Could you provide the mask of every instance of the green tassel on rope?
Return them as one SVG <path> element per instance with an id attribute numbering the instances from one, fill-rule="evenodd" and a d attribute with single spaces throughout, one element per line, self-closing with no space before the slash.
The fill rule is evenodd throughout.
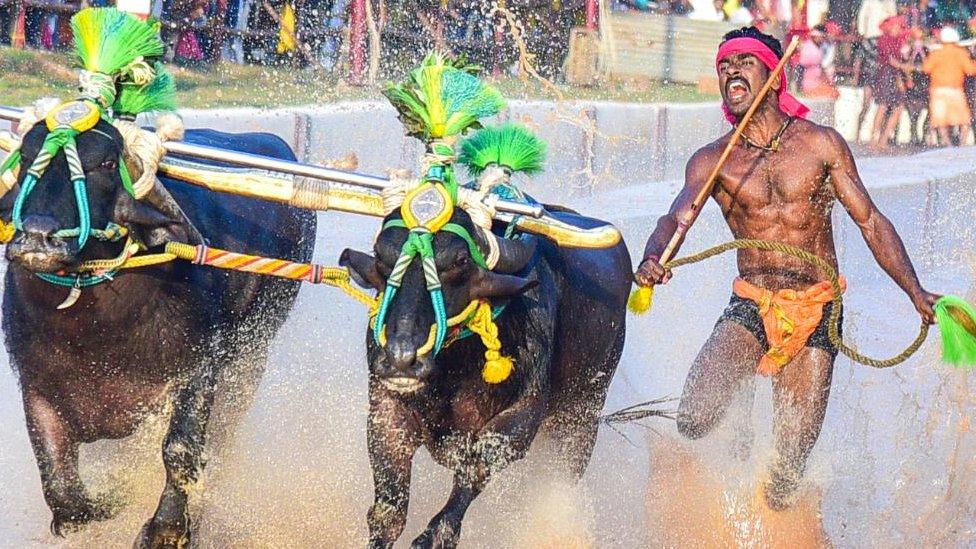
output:
<path id="1" fill-rule="evenodd" d="M 937 301 L 934 308 L 942 340 L 942 358 L 944 362 L 965 369 L 969 369 L 976 365 L 976 312 L 971 305 L 961 298 L 956 296 L 946 295 Z"/>
<path id="2" fill-rule="evenodd" d="M 173 76 L 167 71 L 162 63 L 157 62 L 153 65 L 155 76 L 149 84 L 141 85 L 129 82 L 122 83 L 121 89 L 113 108 L 116 113 L 135 116 L 140 113 L 155 111 L 176 111 L 176 88 Z"/>
<path id="3" fill-rule="evenodd" d="M 485 127 L 462 142 L 458 162 L 466 166 L 470 174 L 476 177 L 482 173 L 488 166 L 493 164 L 506 167 L 513 172 L 522 172 L 528 174 L 534 174 L 542 171 L 546 153 L 546 144 L 522 125 L 512 123 L 507 123 L 502 125 Z"/>

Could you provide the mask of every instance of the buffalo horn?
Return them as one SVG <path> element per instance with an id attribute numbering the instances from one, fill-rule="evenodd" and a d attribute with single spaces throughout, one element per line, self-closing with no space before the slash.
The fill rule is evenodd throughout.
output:
<path id="1" fill-rule="evenodd" d="M 494 270 L 503 273 L 519 273 L 527 266 L 532 259 L 535 253 L 537 242 L 537 238 L 531 237 L 530 238 L 516 239 L 497 238 L 496 240 L 499 250 L 499 256 Z"/>

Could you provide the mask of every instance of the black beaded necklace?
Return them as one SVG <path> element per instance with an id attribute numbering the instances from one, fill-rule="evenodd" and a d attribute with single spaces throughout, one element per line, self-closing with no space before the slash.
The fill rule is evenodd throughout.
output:
<path id="1" fill-rule="evenodd" d="M 791 116 L 786 118 L 786 119 L 778 131 L 771 140 L 768 145 L 764 145 L 758 144 L 753 141 L 743 133 L 742 136 L 746 145 L 753 148 L 759 149 L 765 152 L 776 152 L 780 145 L 783 134 L 794 119 L 795 118 Z"/>

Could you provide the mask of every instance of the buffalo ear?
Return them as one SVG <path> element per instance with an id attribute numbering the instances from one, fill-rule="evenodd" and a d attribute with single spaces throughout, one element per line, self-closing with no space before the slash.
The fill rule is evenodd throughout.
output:
<path id="1" fill-rule="evenodd" d="M 472 299 L 477 299 L 497 297 L 513 297 L 531 289 L 538 285 L 538 281 L 516 276 L 481 270 L 470 287 L 470 294 Z"/>
<path id="2" fill-rule="evenodd" d="M 159 246 L 171 241 L 193 244 L 199 244 L 201 239 L 196 229 L 186 221 L 175 219 L 161 212 L 152 206 L 136 199 L 127 192 L 119 192 L 114 211 L 114 219 L 120 224 L 127 227 L 134 235 L 149 248 Z"/>
<path id="3" fill-rule="evenodd" d="M 339 260 L 339 265 L 348 269 L 352 278 L 359 286 L 369 289 L 381 290 L 385 287 L 386 283 L 384 278 L 380 273 L 377 266 L 377 261 L 374 256 L 355 250 L 346 248 L 341 254 Z"/>

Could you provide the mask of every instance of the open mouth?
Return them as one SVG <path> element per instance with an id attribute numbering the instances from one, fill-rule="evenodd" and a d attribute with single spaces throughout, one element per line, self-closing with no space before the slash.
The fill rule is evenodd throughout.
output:
<path id="1" fill-rule="evenodd" d="M 741 101 L 748 94 L 750 90 L 748 82 L 744 79 L 737 77 L 735 77 L 726 82 L 726 94 L 729 100 L 733 102 Z"/>

